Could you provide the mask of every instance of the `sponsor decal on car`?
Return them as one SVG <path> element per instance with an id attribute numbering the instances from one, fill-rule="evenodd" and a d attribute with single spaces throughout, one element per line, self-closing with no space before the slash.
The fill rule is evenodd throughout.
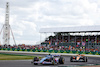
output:
<path id="1" fill-rule="evenodd" d="M 42 62 L 42 64 L 53 64 L 50 62 Z"/>

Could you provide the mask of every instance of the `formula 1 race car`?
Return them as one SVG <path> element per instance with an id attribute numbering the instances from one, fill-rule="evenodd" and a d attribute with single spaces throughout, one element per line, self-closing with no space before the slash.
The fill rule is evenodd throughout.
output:
<path id="1" fill-rule="evenodd" d="M 82 62 L 87 62 L 88 60 L 87 56 L 86 58 L 85 55 L 81 55 L 79 54 L 75 56 L 71 56 L 70 61 L 71 62 L 75 62 L 73 61 L 79 62 L 84 61 Z"/>
<path id="2" fill-rule="evenodd" d="M 54 64 L 52 65 L 57 64 L 64 64 L 64 58 L 62 56 L 58 55 L 48 55 L 45 57 L 40 59 L 37 57 L 33 58 L 32 62 L 31 63 L 35 64 L 33 65 L 44 64 Z"/>

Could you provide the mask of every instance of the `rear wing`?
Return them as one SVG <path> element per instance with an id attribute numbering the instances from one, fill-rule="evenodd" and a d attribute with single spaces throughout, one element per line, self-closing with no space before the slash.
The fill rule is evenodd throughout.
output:
<path id="1" fill-rule="evenodd" d="M 80 56 L 84 56 L 86 55 L 82 55 Z"/>
<path id="2" fill-rule="evenodd" d="M 82 54 L 81 56 L 86 56 Z M 75 55 L 78 56 L 80 55 Z"/>

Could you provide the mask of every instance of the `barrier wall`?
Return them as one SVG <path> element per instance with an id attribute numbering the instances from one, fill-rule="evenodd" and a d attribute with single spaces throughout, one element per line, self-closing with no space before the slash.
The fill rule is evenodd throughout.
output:
<path id="1" fill-rule="evenodd" d="M 96 52 L 90 51 L 92 52 L 84 51 L 76 51 L 64 50 L 45 50 L 33 49 L 24 49 L 16 48 L 18 49 L 14 48 L 10 49 L 12 48 L 0 48 L 0 50 L 15 51 L 21 51 L 34 52 L 42 52 L 55 53 L 67 53 L 80 54 L 78 53 L 83 54 L 87 54 L 100 55 L 100 52 Z"/>

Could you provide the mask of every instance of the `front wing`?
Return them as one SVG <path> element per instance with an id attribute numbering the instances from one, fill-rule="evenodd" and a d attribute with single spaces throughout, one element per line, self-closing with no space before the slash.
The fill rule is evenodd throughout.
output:
<path id="1" fill-rule="evenodd" d="M 84 61 L 81 57 L 79 60 L 75 59 L 72 59 L 72 61 L 76 62 L 80 62 Z"/>
<path id="2" fill-rule="evenodd" d="M 38 61 L 34 61 L 34 63 L 43 64 L 52 64 L 52 62 L 47 62 L 45 61 L 41 63 Z"/>

